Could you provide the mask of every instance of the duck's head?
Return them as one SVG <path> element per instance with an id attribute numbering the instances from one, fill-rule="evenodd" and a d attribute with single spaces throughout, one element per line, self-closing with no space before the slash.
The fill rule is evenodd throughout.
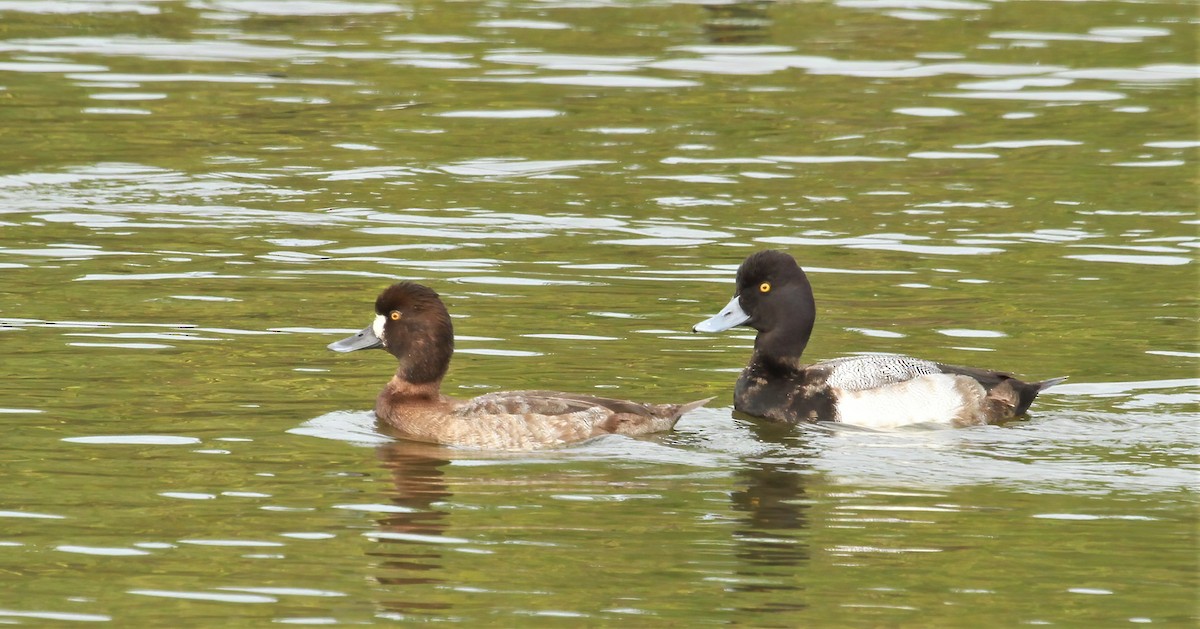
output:
<path id="1" fill-rule="evenodd" d="M 453 329 L 447 310 L 436 292 L 425 286 L 410 282 L 400 282 L 385 289 L 375 301 L 375 320 L 359 333 L 328 345 L 329 349 L 339 352 L 348 352 L 365 349 L 382 348 L 400 360 L 399 376 L 410 382 L 417 383 L 440 381 L 448 368 L 453 349 Z"/>
<path id="2" fill-rule="evenodd" d="M 719 332 L 738 326 L 748 326 L 760 332 L 758 346 L 766 335 L 771 343 L 782 348 L 795 348 L 801 351 L 808 340 L 815 318 L 815 305 L 811 287 L 805 273 L 791 255 L 778 250 L 763 250 L 755 253 L 746 258 L 737 271 L 735 292 L 731 300 L 719 313 L 693 327 L 693 332 Z"/>

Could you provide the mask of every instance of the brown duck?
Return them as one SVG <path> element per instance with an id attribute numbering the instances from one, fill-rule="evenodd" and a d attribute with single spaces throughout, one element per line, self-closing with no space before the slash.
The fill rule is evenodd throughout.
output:
<path id="1" fill-rule="evenodd" d="M 490 449 L 527 450 L 571 443 L 606 434 L 640 435 L 670 430 L 683 414 L 704 405 L 708 399 L 684 404 L 649 404 L 585 395 L 536 390 L 490 393 L 468 400 L 456 400 L 440 394 L 440 386 L 451 359 L 454 341 L 452 324 L 446 308 L 436 292 L 418 283 L 400 282 L 384 290 L 376 300 L 374 322 L 359 333 L 328 345 L 329 349 L 340 352 L 382 347 L 399 360 L 398 370 L 376 399 L 375 415 L 402 438 L 423 442 Z"/>

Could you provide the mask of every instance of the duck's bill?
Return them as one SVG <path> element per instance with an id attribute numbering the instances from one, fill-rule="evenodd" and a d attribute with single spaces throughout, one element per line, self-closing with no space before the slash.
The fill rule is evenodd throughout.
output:
<path id="1" fill-rule="evenodd" d="M 727 305 L 716 315 L 697 324 L 693 328 L 693 332 L 702 332 L 711 333 L 724 331 L 746 323 L 750 317 L 743 310 L 740 305 L 738 296 L 736 294 Z"/>
<path id="2" fill-rule="evenodd" d="M 369 326 L 360 332 L 347 338 L 328 344 L 328 349 L 338 352 L 348 352 L 367 349 L 379 348 L 383 346 L 383 342 L 374 330 L 374 326 Z"/>

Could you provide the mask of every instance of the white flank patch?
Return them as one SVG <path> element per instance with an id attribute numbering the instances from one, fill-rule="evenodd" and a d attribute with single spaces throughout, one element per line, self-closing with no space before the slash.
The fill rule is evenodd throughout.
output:
<path id="1" fill-rule="evenodd" d="M 386 347 L 386 342 L 384 334 L 384 327 L 386 320 L 385 315 L 376 315 L 371 327 L 374 333 L 383 343 Z"/>
<path id="2" fill-rule="evenodd" d="M 885 429 L 920 423 L 951 423 L 965 405 L 974 401 L 965 398 L 958 380 L 966 377 L 940 373 L 922 375 L 907 381 L 861 391 L 835 390 L 837 395 L 837 421 L 870 428 Z M 980 390 L 980 398 L 983 394 L 982 386 L 975 384 Z"/>

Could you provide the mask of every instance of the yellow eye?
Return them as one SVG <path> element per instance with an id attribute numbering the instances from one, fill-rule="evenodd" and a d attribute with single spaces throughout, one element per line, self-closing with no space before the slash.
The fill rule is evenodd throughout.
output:
<path id="1" fill-rule="evenodd" d="M 759 289 L 761 293 L 768 293 L 771 289 L 771 284 L 768 282 L 764 282 L 760 284 Z"/>
<path id="2" fill-rule="evenodd" d="M 392 311 L 389 316 L 391 320 L 395 321 L 400 320 L 402 315 L 401 312 L 397 311 Z"/>

